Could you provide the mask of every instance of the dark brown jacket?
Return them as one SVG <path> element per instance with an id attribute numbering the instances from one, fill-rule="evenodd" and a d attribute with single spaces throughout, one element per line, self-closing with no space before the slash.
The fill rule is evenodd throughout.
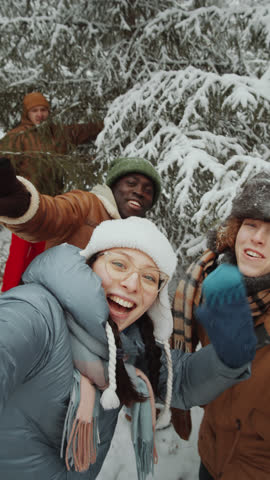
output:
<path id="1" fill-rule="evenodd" d="M 205 407 L 205 411 L 200 430 L 198 447 L 202 462 L 214 479 L 229 480 L 269 480 L 270 476 L 270 390 L 269 386 L 270 370 L 270 345 L 267 345 L 257 351 L 252 367 L 251 378 L 236 385 L 227 390 L 216 399 Z M 270 311 L 258 320 L 257 324 L 264 323 L 266 330 L 270 334 Z M 203 346 L 208 343 L 207 337 L 201 326 L 196 331 Z"/>
<path id="2" fill-rule="evenodd" d="M 65 162 L 64 156 L 71 152 L 74 147 L 80 144 L 86 143 L 95 139 L 103 127 L 103 122 L 91 122 L 84 124 L 66 125 L 62 126 L 51 123 L 50 118 L 39 126 L 35 126 L 28 118 L 23 111 L 21 122 L 18 127 L 14 128 L 3 137 L 0 142 L 0 155 L 11 159 L 16 169 L 17 174 L 26 178 L 33 182 L 40 192 L 52 195 L 58 194 L 62 192 L 64 187 L 63 174 Z"/>

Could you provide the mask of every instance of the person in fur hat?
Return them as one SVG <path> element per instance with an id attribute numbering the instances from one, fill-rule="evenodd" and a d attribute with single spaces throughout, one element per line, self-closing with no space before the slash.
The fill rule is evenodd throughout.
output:
<path id="1" fill-rule="evenodd" d="M 161 190 L 161 180 L 159 174 L 149 161 L 141 158 L 117 158 L 111 164 L 107 173 L 106 184 L 95 186 L 91 191 L 73 190 L 67 193 L 53 197 L 41 194 L 35 186 L 23 177 L 16 177 L 14 169 L 7 158 L 0 158 L 0 221 L 15 234 L 36 246 L 35 242 L 44 242 L 43 250 L 64 242 L 68 242 L 83 249 L 87 245 L 95 227 L 104 220 L 135 216 L 144 217 L 157 201 Z M 23 265 L 19 264 L 13 268 L 10 281 L 5 271 L 2 292 L 18 284 L 23 272 L 35 255 L 32 250 L 27 252 L 27 258 Z M 16 267 L 17 276 L 13 275 Z"/>
<path id="2" fill-rule="evenodd" d="M 60 125 L 53 124 L 50 118 L 51 105 L 41 92 L 32 92 L 25 95 L 23 99 L 23 109 L 20 124 L 15 128 L 9 131 L 0 141 L 0 155 L 12 159 L 17 175 L 21 175 L 33 183 L 40 193 L 52 195 L 61 194 L 64 188 L 63 175 L 63 169 L 57 161 L 57 157 L 62 157 L 78 145 L 94 141 L 103 127 L 103 121 L 91 121 L 86 124 Z M 45 247 L 44 241 L 30 242 L 24 240 L 13 234 L 11 240 L 10 250 L 5 269 L 2 289 L 4 291 L 18 284 L 22 274 L 26 267 L 36 255 L 42 252 Z"/>
<path id="3" fill-rule="evenodd" d="M 221 339 L 226 350 L 226 341 L 233 323 L 239 321 L 238 311 L 234 305 L 228 307 L 228 296 L 234 296 L 233 288 L 226 290 L 226 284 L 230 285 L 231 273 L 224 271 L 230 266 L 237 266 L 243 277 L 246 290 L 246 295 L 252 314 L 254 329 L 257 339 L 256 353 L 252 366 L 252 374 L 250 379 L 232 387 L 206 406 L 199 434 L 198 446 L 201 459 L 200 480 L 220 479 L 225 480 L 244 480 L 248 479 L 267 480 L 270 476 L 270 398 L 267 380 L 270 370 L 270 214 L 269 206 L 270 198 L 270 173 L 261 172 L 247 181 L 233 201 L 231 213 L 227 219 L 217 230 L 208 233 L 208 250 L 188 269 L 186 277 L 179 282 L 174 301 L 174 326 L 173 345 L 186 351 L 194 351 L 199 341 L 204 346 L 210 342 L 209 333 L 202 325 L 204 317 L 200 317 L 201 324 L 196 317 L 196 306 L 200 305 L 203 296 L 202 285 L 209 280 L 214 282 L 212 294 L 212 304 L 215 309 L 214 321 L 227 321 L 227 331 Z M 176 417 L 173 422 L 180 436 L 182 432 Z M 212 322 L 212 313 L 208 312 L 207 322 Z M 215 290 L 220 292 L 217 297 Z"/>
<path id="4" fill-rule="evenodd" d="M 12 480 L 58 480 L 95 479 L 101 468 L 111 443 L 120 409 L 125 405 L 131 410 L 131 432 L 139 480 L 144 480 L 153 469 L 157 459 L 154 437 L 156 425 L 155 397 L 163 401 L 164 406 L 157 420 L 161 426 L 170 422 L 170 404 L 183 408 L 207 403 L 227 388 L 249 377 L 249 363 L 254 357 L 256 340 L 253 330 L 252 319 L 245 295 L 240 295 L 239 322 L 234 323 L 225 354 L 217 339 L 224 334 L 224 324 L 219 322 L 209 325 L 214 343 L 191 355 L 178 350 L 171 351 L 169 345 L 173 322 L 168 295 L 168 283 L 176 267 L 176 256 L 168 240 L 151 221 L 138 217 L 103 221 L 94 231 L 90 241 L 84 250 L 66 243 L 47 250 L 34 259 L 23 276 L 24 285 L 16 287 L 2 294 L 0 300 L 0 478 Z M 244 288 L 241 275 L 235 274 L 235 289 L 240 291 Z M 239 333 L 239 326 L 244 325 L 247 335 L 244 340 Z"/>

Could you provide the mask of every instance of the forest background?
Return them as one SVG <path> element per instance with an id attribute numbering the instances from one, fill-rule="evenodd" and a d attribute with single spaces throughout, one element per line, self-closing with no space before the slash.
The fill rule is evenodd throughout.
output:
<path id="1" fill-rule="evenodd" d="M 20 122 L 23 95 L 40 89 L 51 103 L 53 121 L 59 123 L 87 122 L 92 117 L 105 118 L 105 127 L 94 145 L 77 148 L 67 156 L 54 158 L 55 166 L 64 169 L 66 189 L 75 188 L 91 189 L 94 184 L 103 181 L 109 163 L 118 155 L 141 156 L 151 161 L 159 171 L 163 180 L 162 198 L 150 216 L 168 235 L 178 253 L 180 270 L 186 267 L 205 246 L 205 232 L 227 216 L 236 191 L 248 177 L 260 170 L 270 170 L 270 3 L 265 0 L 45 0 L 0 0 L 0 110 L 0 136 Z M 197 450 L 197 436 L 203 409 L 192 408 L 193 430 L 189 443 L 181 440 L 171 427 L 157 432 L 156 440 L 159 456 L 154 479 L 194 480 L 198 478 L 199 458 Z M 127 423 L 122 416 L 108 456 L 99 477 L 101 479 L 136 479 L 134 460 L 130 444 Z M 0 232 L 0 283 L 11 236 L 6 229 Z"/>
<path id="2" fill-rule="evenodd" d="M 236 190 L 253 172 L 270 169 L 270 9 L 269 1 L 215 0 L 46 0 L 2 0 L 0 7 L 1 40 L 0 47 L 0 127 L 4 133 L 20 122 L 23 95 L 34 90 L 42 91 L 51 103 L 54 122 L 61 123 L 85 122 L 91 118 L 105 118 L 105 127 L 94 145 L 82 146 L 63 157 L 53 158 L 54 162 L 65 170 L 66 191 L 72 188 L 90 189 L 93 185 L 103 180 L 109 163 L 117 156 L 138 156 L 146 158 L 154 164 L 162 176 L 163 188 L 161 200 L 150 216 L 168 235 L 178 253 L 179 263 L 184 269 L 205 245 L 204 233 L 227 216 Z"/>

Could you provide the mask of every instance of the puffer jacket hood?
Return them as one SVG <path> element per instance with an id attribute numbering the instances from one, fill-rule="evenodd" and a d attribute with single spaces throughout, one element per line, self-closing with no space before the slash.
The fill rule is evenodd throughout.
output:
<path id="1" fill-rule="evenodd" d="M 87 326 L 91 326 L 91 335 L 95 336 L 99 355 L 107 360 L 107 339 L 104 326 L 108 316 L 108 307 L 99 277 L 85 264 L 85 260 L 79 254 L 80 248 L 66 244 L 62 244 L 43 253 L 30 264 L 24 275 L 24 284 L 4 293 L 0 298 L 0 361 L 1 365 L 0 376 L 1 391 L 0 398 L 0 478 L 11 480 L 36 480 L 49 480 L 89 479 L 89 473 L 67 472 L 64 459 L 60 458 L 60 448 L 64 422 L 71 391 L 74 365 L 69 331 L 66 323 L 70 315 L 84 329 L 88 331 Z M 99 423 L 101 439 L 98 456 L 95 464 L 91 466 L 90 480 L 96 479 L 110 445 L 118 414 L 118 408 L 109 413 L 109 427 L 107 415 L 102 416 Z"/>
<path id="2" fill-rule="evenodd" d="M 57 299 L 64 311 L 70 314 L 78 325 L 89 335 L 98 341 L 96 348 L 98 348 L 98 353 L 103 359 L 108 360 L 108 341 L 105 329 L 105 325 L 109 315 L 109 309 L 101 281 L 100 277 L 94 273 L 90 267 L 86 264 L 85 258 L 80 255 L 81 249 L 72 245 L 66 243 L 49 249 L 38 256 L 33 260 L 23 275 L 23 282 L 26 284 L 38 284 L 43 287 Z M 128 329 L 128 335 L 124 332 L 120 333 L 122 344 L 125 351 L 134 358 L 139 354 L 143 353 L 145 349 L 137 325 L 133 324 Z M 97 297 L 98 299 L 98 309 L 97 306 Z"/>
<path id="3" fill-rule="evenodd" d="M 105 331 L 105 324 L 109 314 L 109 310 L 103 290 L 101 287 L 101 280 L 85 262 L 85 258 L 80 255 L 80 248 L 67 244 L 63 244 L 49 249 L 34 259 L 22 277 L 24 283 L 36 283 L 41 285 L 56 297 L 64 310 L 70 313 L 81 327 L 99 341 L 107 345 L 107 339 Z M 97 295 L 103 296 L 104 300 L 102 303 L 103 307 L 98 310 L 95 307 Z M 92 327 L 90 332 L 88 327 Z"/>

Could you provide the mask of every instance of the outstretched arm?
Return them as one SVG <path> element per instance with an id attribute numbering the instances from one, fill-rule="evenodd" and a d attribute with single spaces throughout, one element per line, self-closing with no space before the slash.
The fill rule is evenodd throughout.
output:
<path id="1" fill-rule="evenodd" d="M 187 409 L 195 405 L 207 404 L 228 388 L 242 380 L 248 378 L 250 374 L 248 365 L 254 358 L 257 340 L 254 331 L 253 322 L 242 276 L 237 267 L 223 264 L 219 267 L 206 278 L 203 283 L 203 290 L 204 302 L 196 311 L 197 318 L 202 323 L 208 334 L 212 344 L 192 354 L 183 353 L 180 349 L 172 351 L 173 365 L 174 370 L 173 387 L 174 392 L 172 406 Z M 166 377 L 166 370 L 161 376 Z"/>
<path id="2" fill-rule="evenodd" d="M 95 140 L 98 135 L 104 127 L 103 121 L 99 120 L 95 121 L 91 121 L 86 124 L 77 124 L 64 126 L 64 133 L 68 138 L 70 142 L 76 145 L 83 144 Z"/>
<path id="3" fill-rule="evenodd" d="M 199 405 L 205 405 L 213 400 L 225 390 L 240 382 L 250 377 L 250 369 L 248 363 L 238 368 L 231 368 L 222 362 L 217 355 L 213 346 L 209 345 L 193 353 L 185 353 L 180 350 L 172 350 L 173 370 L 173 395 L 171 405 L 176 408 L 187 409 Z M 166 374 L 166 368 L 165 370 L 162 375 Z"/>
<path id="4" fill-rule="evenodd" d="M 62 195 L 52 197 L 48 195 L 41 195 L 37 190 L 32 183 L 22 177 L 16 177 L 14 169 L 8 159 L 4 158 L 0 158 L 0 222 L 8 228 L 14 233 L 22 238 L 31 242 L 45 241 L 50 240 L 54 245 L 68 241 L 72 235 L 76 233 L 79 228 L 86 225 L 90 228 L 95 226 L 99 221 L 104 220 L 104 208 L 97 196 L 91 193 L 79 190 L 75 190 Z"/>

